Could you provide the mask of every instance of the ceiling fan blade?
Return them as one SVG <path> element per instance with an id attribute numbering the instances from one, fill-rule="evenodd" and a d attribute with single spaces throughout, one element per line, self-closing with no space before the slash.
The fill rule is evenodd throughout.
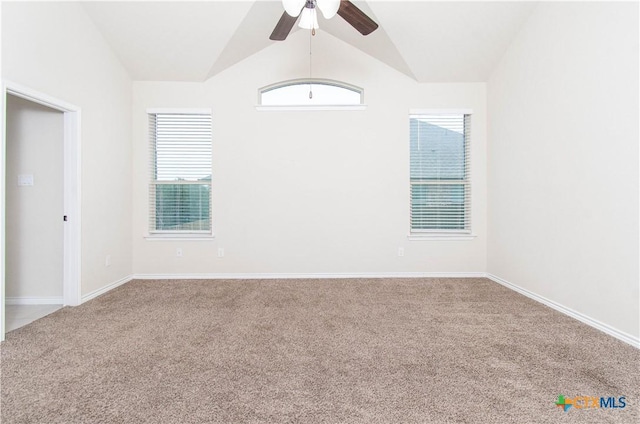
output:
<path id="1" fill-rule="evenodd" d="M 345 20 L 363 35 L 367 35 L 374 31 L 378 28 L 378 24 L 375 22 L 349 0 L 342 0 L 339 9 L 337 13 Z"/>
<path id="2" fill-rule="evenodd" d="M 296 22 L 299 17 L 292 17 L 285 11 L 281 17 L 269 38 L 272 40 L 279 41 L 285 40 L 289 34 Z"/>

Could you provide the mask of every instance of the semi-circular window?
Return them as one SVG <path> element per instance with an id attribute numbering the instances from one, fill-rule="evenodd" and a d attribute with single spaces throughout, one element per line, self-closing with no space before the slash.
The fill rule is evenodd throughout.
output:
<path id="1" fill-rule="evenodd" d="M 302 80 L 292 80 L 281 82 L 264 87 L 259 90 L 259 109 L 270 110 L 309 109 L 313 110 L 342 109 L 364 109 L 364 90 L 358 87 L 338 81 L 315 79 L 304 79 Z"/>

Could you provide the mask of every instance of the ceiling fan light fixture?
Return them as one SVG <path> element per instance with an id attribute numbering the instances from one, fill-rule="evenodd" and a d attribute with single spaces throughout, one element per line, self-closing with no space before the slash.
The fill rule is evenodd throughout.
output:
<path id="1" fill-rule="evenodd" d="M 298 25 L 300 28 L 312 30 L 313 29 L 318 29 L 319 27 L 318 23 L 317 16 L 315 9 L 309 8 L 303 8 L 301 16 L 300 21 Z"/>
<path id="2" fill-rule="evenodd" d="M 340 0 L 316 0 L 317 7 L 320 9 L 325 19 L 330 19 L 336 15 L 340 6 Z"/>
<path id="3" fill-rule="evenodd" d="M 306 5 L 306 0 L 282 0 L 282 3 L 285 10 L 290 16 L 295 17 L 299 16 L 302 9 Z"/>
<path id="4" fill-rule="evenodd" d="M 285 10 L 282 15 L 269 38 L 270 40 L 279 41 L 285 40 L 295 25 L 298 20 L 300 20 L 299 27 L 311 30 L 311 35 L 315 35 L 315 30 L 319 28 L 316 9 L 320 9 L 325 18 L 329 19 L 337 14 L 356 30 L 365 36 L 370 34 L 378 28 L 378 24 L 374 21 L 349 0 L 281 0 Z"/>

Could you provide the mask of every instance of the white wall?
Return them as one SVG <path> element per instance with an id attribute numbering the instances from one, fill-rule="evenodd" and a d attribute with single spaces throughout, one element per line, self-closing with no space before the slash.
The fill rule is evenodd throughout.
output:
<path id="1" fill-rule="evenodd" d="M 82 294 L 86 294 L 127 276 L 132 273 L 131 226 L 131 82 L 130 78 L 79 3 L 33 3 L 5 2 L 2 6 L 2 74 L 3 78 L 80 107 L 82 111 L 81 157 L 82 269 L 81 279 Z M 112 255 L 112 267 L 105 267 L 105 255 Z"/>
<path id="2" fill-rule="evenodd" d="M 485 105 L 485 84 L 419 84 L 378 61 L 323 32 L 314 37 L 313 76 L 344 81 L 365 88 L 366 111 L 284 112 L 255 111 L 258 88 L 279 81 L 308 76 L 308 34 L 301 31 L 262 51 L 204 83 L 134 82 L 133 112 L 134 116 L 134 270 L 135 274 L 290 273 L 325 273 L 482 272 L 486 269 Z M 149 161 L 146 108 L 211 108 L 213 112 L 213 225 L 216 236 L 213 241 L 150 241 L 143 238 L 148 232 Z M 474 110 L 472 121 L 473 155 L 473 231 L 478 237 L 470 241 L 408 241 L 409 215 L 409 184 L 408 113 L 410 108 L 470 108 Z M 225 248 L 225 258 L 217 258 L 217 247 Z M 398 247 L 405 247 L 405 257 L 397 257 Z M 183 248 L 184 257 L 176 257 L 177 247 Z"/>
<path id="3" fill-rule="evenodd" d="M 6 107 L 6 170 L 7 174 L 6 199 L 6 296 L 12 298 L 62 298 L 63 254 L 63 159 L 64 125 L 62 113 L 16 97 L 8 96 Z M 18 186 L 18 176 L 22 174 L 33 175 L 34 181 L 33 186 Z"/>
<path id="4" fill-rule="evenodd" d="M 640 332 L 639 325 L 638 154 L 639 127 L 638 82 L 638 3 L 556 3 L 540 3 L 505 55 L 488 82 L 488 163 L 489 215 L 488 271 L 503 279 L 637 338 Z"/>

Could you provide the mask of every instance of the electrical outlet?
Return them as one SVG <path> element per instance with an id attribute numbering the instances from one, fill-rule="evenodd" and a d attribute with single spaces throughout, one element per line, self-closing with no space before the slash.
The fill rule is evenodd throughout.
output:
<path id="1" fill-rule="evenodd" d="M 105 259 L 105 265 L 106 267 L 110 267 L 111 265 L 111 255 L 107 255 Z"/>
<path id="2" fill-rule="evenodd" d="M 218 250 L 217 254 L 219 258 L 225 257 L 224 256 L 225 254 L 224 249 L 225 248 L 218 248 Z"/>
<path id="3" fill-rule="evenodd" d="M 182 248 L 177 248 L 176 251 L 176 255 L 177 257 L 181 257 L 183 256 L 183 252 Z"/>
<path id="4" fill-rule="evenodd" d="M 398 249 L 397 256 L 399 257 L 403 257 L 404 255 L 404 249 L 403 247 L 399 247 Z"/>

